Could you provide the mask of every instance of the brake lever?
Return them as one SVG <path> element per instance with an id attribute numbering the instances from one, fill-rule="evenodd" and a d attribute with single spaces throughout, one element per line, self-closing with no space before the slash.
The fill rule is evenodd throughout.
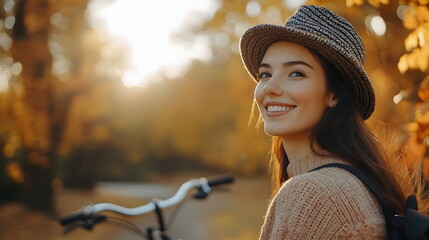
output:
<path id="1" fill-rule="evenodd" d="M 84 221 L 82 227 L 88 230 L 90 230 L 92 229 L 94 225 L 98 223 L 106 220 L 108 218 L 104 215 L 94 215 L 94 216 Z"/>
<path id="2" fill-rule="evenodd" d="M 203 199 L 207 198 L 207 197 L 212 190 L 213 189 L 209 186 L 208 181 L 206 178 L 201 178 L 200 181 L 201 181 L 201 185 L 198 189 L 198 192 L 192 197 L 195 199 Z"/>

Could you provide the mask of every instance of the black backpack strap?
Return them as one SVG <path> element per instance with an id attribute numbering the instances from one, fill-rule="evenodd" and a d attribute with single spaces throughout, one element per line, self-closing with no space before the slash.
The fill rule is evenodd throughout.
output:
<path id="1" fill-rule="evenodd" d="M 323 168 L 334 167 L 346 170 L 347 171 L 354 175 L 363 182 L 366 187 L 370 190 L 379 201 L 381 203 L 384 217 L 386 222 L 386 227 L 390 226 L 391 222 L 391 221 L 395 215 L 395 213 L 392 208 L 391 209 L 385 201 L 383 196 L 379 190 L 370 177 L 360 170 L 350 165 L 338 163 L 331 163 L 333 164 L 328 164 L 320 166 L 310 171 L 315 171 Z"/>

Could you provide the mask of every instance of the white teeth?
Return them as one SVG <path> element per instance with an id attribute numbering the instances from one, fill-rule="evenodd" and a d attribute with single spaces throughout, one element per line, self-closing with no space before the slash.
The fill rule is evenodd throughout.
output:
<path id="1" fill-rule="evenodd" d="M 294 107 L 278 106 L 268 106 L 268 111 L 271 112 L 275 112 L 290 111 L 294 109 Z"/>

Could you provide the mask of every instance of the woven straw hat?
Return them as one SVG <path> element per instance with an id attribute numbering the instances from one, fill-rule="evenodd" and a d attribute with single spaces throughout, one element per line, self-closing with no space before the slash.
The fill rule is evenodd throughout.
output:
<path id="1" fill-rule="evenodd" d="M 310 5 L 300 7 L 293 16 L 288 19 L 284 26 L 269 24 L 262 24 L 251 27 L 242 36 L 240 42 L 240 52 L 242 60 L 248 72 L 256 82 L 260 64 L 268 47 L 275 42 L 284 40 L 298 43 L 320 54 L 336 67 L 342 75 L 343 79 L 347 88 L 351 90 L 354 98 L 359 105 L 361 115 L 365 120 L 373 113 L 375 105 L 375 97 L 371 82 L 363 66 L 365 58 L 364 47 L 361 39 L 355 29 L 348 21 L 329 10 L 319 6 Z"/>

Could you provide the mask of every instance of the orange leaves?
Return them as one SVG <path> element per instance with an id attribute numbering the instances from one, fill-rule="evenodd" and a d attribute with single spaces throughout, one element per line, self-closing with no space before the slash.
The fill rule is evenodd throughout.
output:
<path id="1" fill-rule="evenodd" d="M 387 13 L 385 9 L 379 9 L 386 14 L 398 15 L 399 18 L 403 20 L 403 27 L 411 31 L 404 41 L 406 51 L 399 59 L 397 66 L 400 73 L 404 73 L 412 69 L 418 70 L 424 73 L 429 73 L 429 67 L 429 0 L 409 0 L 405 1 L 401 1 L 396 10 L 400 12 L 393 12 Z M 416 104 L 414 119 L 408 123 L 406 129 L 408 137 L 407 147 L 421 160 L 425 159 L 425 166 L 429 169 L 429 157 L 427 159 L 429 142 L 429 76 L 421 82 L 420 86 L 414 85 L 414 89 L 418 88 L 418 95 L 419 99 Z M 378 9 L 382 4 L 389 5 L 389 0 L 369 0 L 365 2 Z M 365 0 L 346 0 L 347 7 L 350 7 L 355 5 L 360 6 L 364 5 Z M 399 103 L 402 98 L 399 94 L 393 99 L 395 103 Z"/>
<path id="2" fill-rule="evenodd" d="M 403 73 L 410 69 L 416 69 L 425 72 L 429 70 L 429 11 L 428 6 L 429 0 L 415 0 L 408 3 L 408 8 L 405 13 L 403 23 L 406 28 L 412 30 L 405 40 L 405 47 L 408 52 L 401 57 L 398 63 L 398 68 L 402 74 Z M 415 122 L 409 124 L 408 131 L 410 138 L 408 144 L 408 146 L 414 147 L 414 151 L 420 159 L 423 159 L 429 145 L 429 77 L 426 77 L 421 83 L 418 89 L 418 95 L 421 101 L 417 103 L 415 111 Z M 424 164 L 427 168 L 427 163 Z"/>
<path id="3" fill-rule="evenodd" d="M 12 158 L 18 150 L 22 147 L 21 138 L 16 134 L 11 134 L 8 138 L 7 142 L 6 143 L 3 148 L 3 153 L 6 158 Z"/>
<path id="4" fill-rule="evenodd" d="M 429 88 L 429 77 L 427 77 L 422 83 L 420 86 L 418 93 L 419 97 L 424 101 L 419 102 L 416 106 L 415 118 L 416 122 L 422 125 L 427 125 L 427 130 L 423 131 L 425 132 L 425 136 L 429 136 L 429 101 L 423 99 L 427 99 L 429 98 L 428 94 Z"/>
<path id="5" fill-rule="evenodd" d="M 429 144 L 429 77 L 426 77 L 422 82 L 418 91 L 418 95 L 421 100 L 416 106 L 415 115 L 415 121 L 407 125 L 407 130 L 410 137 L 407 144 L 410 149 L 421 159 L 423 158 L 426 152 L 426 149 Z"/>
<path id="6" fill-rule="evenodd" d="M 423 124 L 428 124 L 429 126 L 429 101 L 425 101 L 427 102 L 420 102 L 416 107 L 416 111 L 415 118 L 418 123 Z M 429 137 L 429 134 L 428 135 Z"/>
<path id="7" fill-rule="evenodd" d="M 421 143 L 424 142 L 425 136 L 425 131 L 426 133 L 429 129 L 429 125 L 427 125 L 421 124 L 417 122 L 412 122 L 407 125 L 407 131 L 409 135 L 409 138 L 406 145 L 407 145 L 408 150 L 414 154 L 417 158 L 418 159 L 422 159 L 425 154 L 426 150 L 426 149 L 425 145 Z"/>
<path id="8" fill-rule="evenodd" d="M 405 47 L 408 52 L 401 57 L 398 64 L 398 67 L 401 73 L 405 73 L 408 69 L 417 69 L 425 73 L 429 68 L 429 17 L 428 0 L 419 0 L 410 3 L 404 17 L 404 26 L 412 31 L 405 40 Z M 419 158 L 423 159 L 426 152 L 427 146 L 429 146 L 429 77 L 426 77 L 421 83 L 418 89 L 418 95 L 421 101 L 416 105 L 415 116 L 415 122 L 411 123 L 415 129 L 409 129 L 410 139 L 408 145 L 413 145 L 422 150 L 414 149 Z M 422 4 L 419 6 L 416 4 Z"/>
<path id="9" fill-rule="evenodd" d="M 427 77 L 421 82 L 420 87 L 418 90 L 418 94 L 419 98 L 423 101 L 429 101 L 429 77 Z"/>

